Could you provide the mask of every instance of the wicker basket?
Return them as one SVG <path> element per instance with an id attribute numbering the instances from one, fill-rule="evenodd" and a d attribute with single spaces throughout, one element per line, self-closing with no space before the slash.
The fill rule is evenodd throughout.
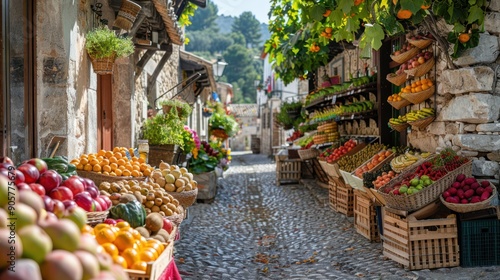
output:
<path id="1" fill-rule="evenodd" d="M 168 105 L 162 105 L 162 110 L 165 115 L 169 114 L 172 109 L 172 106 Z M 178 116 L 181 116 L 182 112 L 182 108 L 180 107 L 175 107 Z"/>
<path id="2" fill-rule="evenodd" d="M 413 104 L 418 104 L 428 99 L 429 98 L 434 95 L 435 90 L 435 86 L 434 85 L 426 90 L 414 93 L 402 93 L 401 96 Z"/>
<path id="3" fill-rule="evenodd" d="M 449 209 L 459 213 L 464 213 L 476 211 L 488 208 L 494 206 L 498 205 L 498 194 L 495 186 L 490 182 L 490 186 L 491 186 L 493 190 L 492 194 L 487 200 L 476 203 L 462 204 L 458 204 L 446 202 L 442 195 L 440 195 L 441 202 Z"/>
<path id="4" fill-rule="evenodd" d="M 435 60 L 432 56 L 432 58 L 428 60 L 424 63 L 419 66 L 409 70 L 405 70 L 408 76 L 415 77 L 420 77 L 426 74 L 431 70 L 435 63 Z"/>
<path id="5" fill-rule="evenodd" d="M 86 212 L 87 214 L 87 224 L 94 226 L 100 223 L 101 223 L 108 217 L 109 211 L 101 211 L 99 212 Z"/>
<path id="6" fill-rule="evenodd" d="M 408 39 L 407 41 L 412 45 L 420 49 L 424 49 L 426 48 L 433 43 L 433 40 L 429 39 L 424 39 L 414 40 Z"/>
<path id="7" fill-rule="evenodd" d="M 167 145 L 149 145 L 148 163 L 152 166 L 154 166 L 158 167 L 161 162 L 162 161 L 169 164 L 174 164 L 175 159 L 177 159 L 177 155 L 181 152 L 181 150 L 178 145 L 169 144 Z"/>
<path id="8" fill-rule="evenodd" d="M 392 124 L 388 123 L 390 124 L 388 124 L 390 128 L 399 132 L 402 132 L 406 130 L 406 129 L 409 125 L 408 123 L 404 123 L 396 125 Z"/>
<path id="9" fill-rule="evenodd" d="M 177 213 L 170 216 L 165 216 L 165 218 L 169 220 L 173 223 L 178 227 L 179 227 L 182 222 L 183 221 L 185 216 L 185 212 L 184 208 L 180 205 L 179 205 L 180 213 Z"/>
<path id="10" fill-rule="evenodd" d="M 457 175 L 461 173 L 471 177 L 472 171 L 472 161 L 469 161 L 456 169 L 448 173 L 444 176 L 430 185 L 418 192 L 410 195 L 396 195 L 385 193 L 386 188 L 391 188 L 396 184 L 401 182 L 407 174 L 411 174 L 417 169 L 418 165 L 415 166 L 401 175 L 397 177 L 400 180 L 395 180 L 380 188 L 378 192 L 385 200 L 388 207 L 400 210 L 409 211 L 415 211 L 429 204 L 439 198 L 444 191 L 455 181 Z"/>
<path id="11" fill-rule="evenodd" d="M 403 98 L 399 101 L 387 101 L 391 106 L 398 110 L 411 104 L 409 101 Z"/>
<path id="12" fill-rule="evenodd" d="M 112 176 L 90 171 L 78 170 L 77 169 L 77 174 L 81 177 L 87 178 L 92 180 L 98 186 L 103 182 L 115 182 L 123 180 L 130 180 L 145 181 L 147 177 L 139 177 L 117 176 Z"/>
<path id="13" fill-rule="evenodd" d="M 166 192 L 169 194 L 173 197 L 178 200 L 180 205 L 184 208 L 186 208 L 192 205 L 196 200 L 198 192 L 197 188 L 194 189 L 190 191 L 176 192 Z"/>
<path id="14" fill-rule="evenodd" d="M 112 74 L 113 72 L 113 68 L 116 57 L 114 54 L 113 56 L 109 57 L 99 58 L 95 58 L 91 57 L 91 62 L 94 72 L 99 75 L 103 75 Z"/>
<path id="15" fill-rule="evenodd" d="M 407 123 L 412 126 L 412 128 L 424 129 L 426 127 L 435 120 L 435 116 L 431 116 L 426 118 L 425 118 L 410 122 Z"/>
<path id="16" fill-rule="evenodd" d="M 391 59 L 396 62 L 401 64 L 407 61 L 412 58 L 419 53 L 420 49 L 418 48 L 413 48 L 409 50 L 404 52 L 399 55 L 395 56 L 394 55 L 390 55 Z"/>
<path id="17" fill-rule="evenodd" d="M 138 4 L 134 3 L 133 1 L 127 0 L 123 0 L 120 9 L 116 18 L 113 24 L 114 26 L 124 30 L 130 30 L 138 15 L 142 7 Z"/>
<path id="18" fill-rule="evenodd" d="M 387 75 L 386 78 L 388 81 L 397 86 L 399 86 L 406 82 L 407 78 L 407 75 L 404 71 L 404 73 L 397 75 L 392 74 L 392 73 Z"/>
<path id="19" fill-rule="evenodd" d="M 316 158 L 320 153 L 317 149 L 306 149 L 302 150 L 298 150 L 298 152 L 300 159 L 305 160 Z"/>

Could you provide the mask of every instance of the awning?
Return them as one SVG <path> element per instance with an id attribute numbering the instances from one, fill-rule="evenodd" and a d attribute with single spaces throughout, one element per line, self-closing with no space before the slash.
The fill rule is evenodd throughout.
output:
<path id="1" fill-rule="evenodd" d="M 180 49 L 180 68 L 187 73 L 188 77 L 189 76 L 196 73 L 200 73 L 201 77 L 196 81 L 196 86 L 202 96 L 202 99 L 206 99 L 210 93 L 217 90 L 217 85 L 213 73 L 212 63 L 200 57 Z"/>

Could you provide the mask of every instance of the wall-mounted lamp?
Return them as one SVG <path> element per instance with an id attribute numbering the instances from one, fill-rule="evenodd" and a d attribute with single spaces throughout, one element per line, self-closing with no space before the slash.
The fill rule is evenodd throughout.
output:
<path id="1" fill-rule="evenodd" d="M 225 67 L 229 64 L 222 59 L 223 58 L 218 58 L 216 62 L 212 65 L 213 67 L 213 72 L 216 79 L 217 82 L 219 79 L 223 74 Z"/>

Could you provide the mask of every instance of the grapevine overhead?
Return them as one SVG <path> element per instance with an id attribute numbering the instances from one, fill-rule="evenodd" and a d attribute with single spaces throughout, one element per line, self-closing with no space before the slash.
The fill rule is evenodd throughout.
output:
<path id="1" fill-rule="evenodd" d="M 335 42 L 342 44 L 348 44 L 357 39 L 362 53 L 371 52 L 380 48 L 385 37 L 404 33 L 408 27 L 422 24 L 435 36 L 441 47 L 448 51 L 448 44 L 453 44 L 453 50 L 452 57 L 457 57 L 463 50 L 477 46 L 479 39 L 479 31 L 483 29 L 485 13 L 488 4 L 487 0 L 271 0 L 271 7 L 269 29 L 272 37 L 265 43 L 265 49 L 277 75 L 286 83 L 290 83 L 296 78 L 304 77 L 310 72 L 327 63 L 330 43 Z M 442 19 L 453 28 L 450 33 L 443 36 L 437 34 L 436 22 Z"/>

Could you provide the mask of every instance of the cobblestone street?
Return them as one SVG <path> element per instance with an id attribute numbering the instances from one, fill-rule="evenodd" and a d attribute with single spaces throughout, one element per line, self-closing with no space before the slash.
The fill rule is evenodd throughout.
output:
<path id="1" fill-rule="evenodd" d="M 189 218 L 183 222 L 180 230 L 181 238 L 175 245 L 175 260 L 184 279 L 366 279 L 500 279 L 500 267 L 448 268 L 433 270 L 407 271 L 396 263 L 383 257 L 382 252 L 382 243 L 371 243 L 355 231 L 352 219 L 331 210 L 327 203 L 328 190 L 317 187 L 308 188 L 302 185 L 289 185 L 275 186 L 275 164 L 265 155 L 244 154 L 234 156 L 231 166 L 220 181 L 215 201 L 210 204 L 197 203 L 189 208 Z"/>

